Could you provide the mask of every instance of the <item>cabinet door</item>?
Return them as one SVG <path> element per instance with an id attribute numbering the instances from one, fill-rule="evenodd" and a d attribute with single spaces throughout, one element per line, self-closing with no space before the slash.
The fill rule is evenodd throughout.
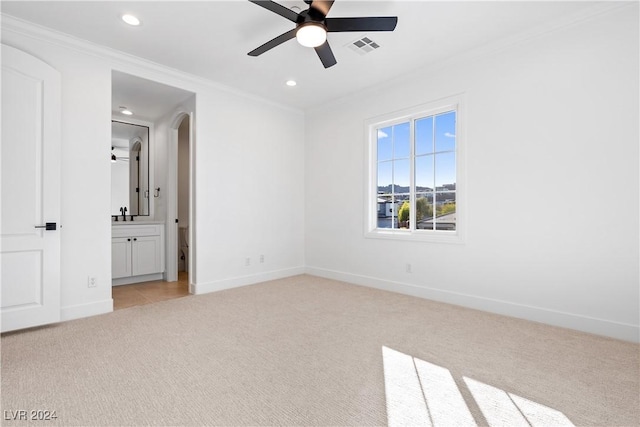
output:
<path id="1" fill-rule="evenodd" d="M 137 237 L 133 238 L 132 251 L 132 276 L 157 273 L 162 272 L 161 253 L 162 249 L 160 236 L 145 236 L 143 237 Z"/>
<path id="2" fill-rule="evenodd" d="M 127 238 L 112 238 L 112 278 L 128 277 L 132 275 L 131 262 L 131 239 Z"/>

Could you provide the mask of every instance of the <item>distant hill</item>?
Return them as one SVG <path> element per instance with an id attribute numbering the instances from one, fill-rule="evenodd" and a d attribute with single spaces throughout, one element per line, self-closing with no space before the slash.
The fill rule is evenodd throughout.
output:
<path id="1" fill-rule="evenodd" d="M 437 187 L 437 191 L 455 191 L 456 187 L 455 183 L 453 184 L 446 184 L 441 187 Z M 378 186 L 378 193 L 387 194 L 391 193 L 392 189 L 392 184 L 385 186 Z M 395 185 L 395 193 L 409 193 L 409 186 L 403 186 Z M 415 191 L 419 193 L 422 192 L 430 192 L 434 189 L 427 187 L 422 187 L 418 186 Z"/>

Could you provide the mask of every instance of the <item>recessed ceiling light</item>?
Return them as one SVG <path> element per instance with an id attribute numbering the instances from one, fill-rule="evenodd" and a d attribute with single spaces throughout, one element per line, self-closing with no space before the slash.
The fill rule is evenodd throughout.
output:
<path id="1" fill-rule="evenodd" d="M 132 26 L 136 26 L 140 25 L 140 21 L 136 16 L 128 14 L 126 14 L 122 16 L 122 20 L 126 23 Z"/>
<path id="2" fill-rule="evenodd" d="M 292 87 L 297 85 L 297 82 L 293 80 L 288 80 L 286 83 L 286 85 Z"/>
<path id="3" fill-rule="evenodd" d="M 123 106 L 122 106 L 118 108 L 120 108 L 120 112 L 125 115 L 129 115 L 127 116 L 133 115 L 133 113 L 125 107 Z"/>

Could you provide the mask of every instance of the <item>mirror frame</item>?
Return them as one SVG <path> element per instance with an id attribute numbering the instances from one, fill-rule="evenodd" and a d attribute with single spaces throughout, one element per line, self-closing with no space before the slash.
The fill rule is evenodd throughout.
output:
<path id="1" fill-rule="evenodd" d="M 148 163 L 147 167 L 148 181 L 148 195 L 147 199 L 148 207 L 148 213 L 133 215 L 134 217 L 138 216 L 142 216 L 148 219 L 153 218 L 154 212 L 154 196 L 156 192 L 153 191 L 154 185 L 154 136 L 155 136 L 154 123 L 129 117 L 115 116 L 114 114 L 111 119 L 112 126 L 114 122 L 149 128 L 148 129 L 148 148 L 147 159 Z M 111 212 L 112 217 L 116 215 L 116 213 Z M 131 213 L 127 212 L 127 217 L 130 217 Z M 113 134 L 110 143 L 112 145 Z M 141 188 L 141 193 L 145 191 Z M 120 215 L 119 211 L 117 214 Z"/>

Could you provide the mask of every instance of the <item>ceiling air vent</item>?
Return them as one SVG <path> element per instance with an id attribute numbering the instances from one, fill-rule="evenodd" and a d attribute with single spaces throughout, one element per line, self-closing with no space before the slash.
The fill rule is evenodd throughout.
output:
<path id="1" fill-rule="evenodd" d="M 352 42 L 348 45 L 351 49 L 357 52 L 362 55 L 373 51 L 381 47 L 375 42 L 367 37 L 363 37 L 363 38 L 356 40 Z"/>

